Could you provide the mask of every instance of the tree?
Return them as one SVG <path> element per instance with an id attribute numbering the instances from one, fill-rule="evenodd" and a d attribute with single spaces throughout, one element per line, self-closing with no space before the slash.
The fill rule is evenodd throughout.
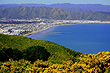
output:
<path id="1" fill-rule="evenodd" d="M 13 52 L 12 48 L 3 48 L 1 52 L 3 59 L 3 61 L 9 60 L 9 58 L 13 58 Z"/>
<path id="2" fill-rule="evenodd" d="M 23 58 L 32 62 L 37 61 L 35 60 L 39 59 L 44 61 L 47 60 L 50 55 L 49 51 L 48 53 L 46 49 L 43 48 L 45 47 L 37 46 L 33 46 L 28 48 L 24 50 L 23 51 Z"/>
<path id="3" fill-rule="evenodd" d="M 22 52 L 17 49 L 13 49 L 13 60 L 17 60 L 22 59 L 22 54 L 23 56 Z"/>
<path id="4" fill-rule="evenodd" d="M 0 48 L 0 61 L 5 61 L 5 55 L 4 55 L 2 50 Z"/>
<path id="5" fill-rule="evenodd" d="M 11 57 L 13 60 L 17 60 L 22 59 L 22 52 L 17 49 L 7 48 L 2 48 L 2 50 L 0 50 L 0 61 L 8 61 Z"/>

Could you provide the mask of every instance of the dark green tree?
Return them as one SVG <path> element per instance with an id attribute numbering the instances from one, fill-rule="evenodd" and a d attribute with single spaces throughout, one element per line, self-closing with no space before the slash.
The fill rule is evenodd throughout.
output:
<path id="1" fill-rule="evenodd" d="M 2 50 L 0 50 L 0 61 L 5 61 L 5 55 L 4 55 Z"/>
<path id="2" fill-rule="evenodd" d="M 1 56 L 0 57 L 1 61 L 5 61 L 10 59 L 8 58 L 13 58 L 13 52 L 12 48 L 2 48 L 1 52 L 0 50 L 0 54 Z"/>
<path id="3" fill-rule="evenodd" d="M 35 60 L 39 59 L 44 61 L 49 59 L 48 58 L 50 55 L 49 51 L 48 53 L 46 49 L 43 48 L 45 47 L 37 46 L 33 46 L 28 48 L 24 50 L 23 51 L 23 58 L 32 62 L 37 61 Z"/>
<path id="4" fill-rule="evenodd" d="M 13 49 L 13 60 L 17 60 L 22 59 L 22 54 L 23 56 L 22 52 L 17 49 Z"/>

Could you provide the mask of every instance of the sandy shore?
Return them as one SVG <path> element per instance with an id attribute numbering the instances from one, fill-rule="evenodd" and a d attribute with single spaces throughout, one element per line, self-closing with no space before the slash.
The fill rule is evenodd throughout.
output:
<path id="1" fill-rule="evenodd" d="M 34 31 L 30 33 L 25 34 L 22 36 L 26 36 L 39 32 L 45 30 L 51 27 L 63 25 L 74 25 L 72 24 L 59 24 L 61 25 L 56 25 L 50 26 L 46 28 L 40 30 Z"/>
<path id="2" fill-rule="evenodd" d="M 61 25 L 56 25 L 50 26 L 46 28 L 39 30 L 31 32 L 32 33 L 25 34 L 22 36 L 26 36 L 39 32 L 45 30 L 51 27 L 63 25 L 76 25 L 74 24 L 59 24 Z M 76 24 L 77 24 L 77 23 L 76 22 Z"/>
<path id="3" fill-rule="evenodd" d="M 45 30 L 51 27 L 58 26 L 60 25 L 53 25 L 55 26 L 50 26 L 46 28 L 39 30 L 31 32 L 32 33 L 25 34 L 22 36 L 26 36 L 39 32 Z"/>

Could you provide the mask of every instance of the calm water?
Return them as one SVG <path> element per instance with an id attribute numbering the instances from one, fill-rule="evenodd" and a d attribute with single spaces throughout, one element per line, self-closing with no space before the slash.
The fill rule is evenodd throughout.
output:
<path id="1" fill-rule="evenodd" d="M 102 51 L 110 51 L 110 24 L 98 24 L 94 23 L 96 24 L 78 24 L 68 25 L 64 25 L 52 27 L 43 31 L 27 36 L 27 37 L 39 40 L 44 40 L 51 41 L 66 47 L 74 50 L 77 51 L 85 53 L 89 53 L 87 54 L 92 53 L 93 55 L 93 53 L 95 54 Z"/>

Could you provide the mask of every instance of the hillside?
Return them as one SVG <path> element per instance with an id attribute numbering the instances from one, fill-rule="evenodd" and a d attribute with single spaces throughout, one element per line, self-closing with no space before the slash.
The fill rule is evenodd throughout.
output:
<path id="1" fill-rule="evenodd" d="M 29 38 L 21 36 L 16 36 L 8 35 L 4 35 L 0 34 L 0 49 L 4 48 L 2 47 L 8 48 L 17 49 L 21 51 L 24 49 L 28 48 L 29 47 L 36 46 L 40 46 L 45 48 L 50 54 L 50 56 L 48 60 L 49 62 L 58 63 L 62 63 L 64 61 L 70 60 L 77 61 L 77 57 L 80 58 L 78 56 L 82 53 L 78 52 L 77 52 L 62 46 L 52 42 L 40 40 L 36 40 Z"/>
<path id="2" fill-rule="evenodd" d="M 13 72 L 18 73 L 16 72 L 23 73 L 51 73 L 49 72 L 54 73 L 96 73 L 94 72 L 101 73 L 110 73 L 110 53 L 109 51 L 105 52 L 100 52 L 96 54 L 90 55 L 92 54 L 86 55 L 88 54 L 83 54 L 79 52 L 74 51 L 70 49 L 66 48 L 62 46 L 48 41 L 36 40 L 29 38 L 21 36 L 16 36 L 6 35 L 0 34 L 0 73 L 11 73 Z M 34 52 L 35 48 L 34 49 L 30 46 L 39 47 L 37 46 L 46 48 L 44 49 L 40 48 L 40 49 L 37 48 L 38 49 L 38 53 L 37 54 L 42 50 L 42 51 L 45 50 L 45 52 L 39 54 L 42 54 L 45 58 L 45 55 L 43 55 L 46 51 L 46 50 L 51 54 L 47 61 L 39 60 L 37 60 L 32 63 L 29 60 L 25 59 L 15 60 L 9 59 L 9 61 L 1 62 L 2 58 L 1 57 L 5 55 L 1 55 L 1 50 L 4 50 L 4 48 L 8 48 L 10 49 L 5 49 L 7 55 L 8 52 L 9 56 L 8 54 L 9 57 L 11 53 L 11 48 L 15 51 L 17 47 L 19 51 L 15 52 L 16 56 L 20 57 L 19 56 L 20 54 L 20 50 L 26 50 L 23 53 L 25 53 L 24 55 L 27 57 L 28 55 L 30 58 L 31 54 L 26 54 L 26 51 L 29 50 L 30 53 L 33 53 Z M 35 55 L 31 57 L 31 59 L 35 59 L 36 56 Z M 28 48 L 27 50 L 24 49 Z M 79 57 L 80 54 L 80 59 Z"/>
<path id="3" fill-rule="evenodd" d="M 43 18 L 51 19 L 64 20 L 97 20 L 106 21 L 110 21 L 110 12 L 73 12 L 67 11 L 63 9 L 56 8 L 42 7 L 31 7 L 21 6 L 19 7 L 13 7 L 1 10 L 0 11 L 0 18 L 5 18 L 20 19 L 28 19 Z"/>

